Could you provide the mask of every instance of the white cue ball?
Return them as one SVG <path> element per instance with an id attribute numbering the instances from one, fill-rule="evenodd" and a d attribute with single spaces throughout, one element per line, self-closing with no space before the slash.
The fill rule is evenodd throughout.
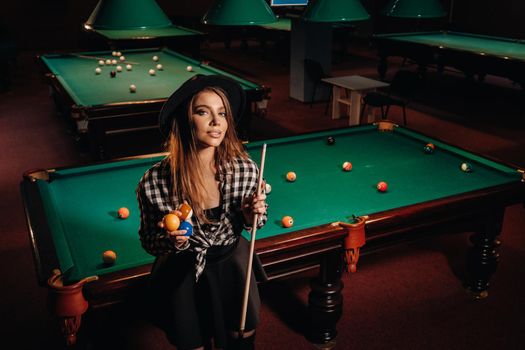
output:
<path id="1" fill-rule="evenodd" d="M 265 188 L 266 195 L 267 194 L 269 194 L 271 192 L 272 188 L 270 184 L 266 183 Z"/>
<path id="2" fill-rule="evenodd" d="M 107 65 L 111 65 L 112 64 L 112 60 L 108 59 L 105 61 L 106 66 Z"/>
<path id="3" fill-rule="evenodd" d="M 117 52 L 116 55 L 118 57 L 122 56 L 122 53 L 121 52 Z"/>
<path id="4" fill-rule="evenodd" d="M 121 56 L 119 57 L 120 61 L 125 61 L 126 57 L 125 59 L 125 56 Z"/>
<path id="5" fill-rule="evenodd" d="M 192 66 L 187 66 L 187 68 L 186 68 L 188 72 L 194 71 L 193 70 Z"/>
<path id="6" fill-rule="evenodd" d="M 98 63 L 100 66 L 104 66 L 105 62 L 104 60 L 99 60 Z"/>
<path id="7" fill-rule="evenodd" d="M 118 65 L 116 68 L 117 73 L 118 72 L 122 72 L 123 68 L 122 70 L 122 66 Z"/>
<path id="8" fill-rule="evenodd" d="M 149 73 L 151 76 L 155 75 L 155 70 L 154 69 L 150 69 L 149 72 Z"/>
<path id="9" fill-rule="evenodd" d="M 152 60 L 153 58 L 153 62 L 154 60 L 155 62 L 159 61 L 159 57 L 157 56 L 153 56 Z"/>
<path id="10" fill-rule="evenodd" d="M 117 63 L 117 61 L 118 60 L 115 59 L 111 60 L 111 64 L 114 65 L 118 64 Z"/>
<path id="11" fill-rule="evenodd" d="M 129 90 L 130 88 L 130 92 L 132 93 L 136 92 L 136 86 L 133 84 L 131 84 Z"/>
<path id="12" fill-rule="evenodd" d="M 157 64 L 156 66 L 157 70 L 163 70 L 163 68 L 162 64 Z"/>
<path id="13" fill-rule="evenodd" d="M 127 70 L 130 71 L 132 70 L 132 65 L 131 64 L 127 64 L 126 67 Z"/>
<path id="14" fill-rule="evenodd" d="M 112 54 L 112 56 L 117 56 L 117 52 L 115 51 L 113 51 Z"/>
<path id="15" fill-rule="evenodd" d="M 95 68 L 95 72 L 96 74 L 100 74 L 102 70 L 100 69 L 102 68 L 99 67 Z"/>

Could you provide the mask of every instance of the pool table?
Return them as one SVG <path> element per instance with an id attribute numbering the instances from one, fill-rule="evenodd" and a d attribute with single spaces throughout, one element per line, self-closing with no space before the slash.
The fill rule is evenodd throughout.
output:
<path id="1" fill-rule="evenodd" d="M 77 136 L 84 136 L 92 155 L 96 160 L 141 153 L 159 152 L 162 141 L 158 129 L 158 115 L 164 102 L 181 84 L 196 74 L 219 74 L 232 78 L 241 84 L 247 94 L 248 103 L 245 113 L 244 124 L 239 126 L 241 132 L 246 129 L 250 113 L 257 103 L 266 100 L 269 92 L 268 88 L 212 66 L 208 63 L 198 61 L 168 49 L 151 48 L 121 51 L 126 60 L 121 66 L 123 70 L 112 79 L 109 71 L 116 71 L 116 65 L 100 66 L 102 74 L 95 74 L 99 59 L 120 59 L 112 56 L 112 52 L 106 51 L 62 54 L 48 54 L 39 56 L 39 61 L 50 86 L 51 94 L 59 111 L 68 117 Z M 135 93 L 130 92 L 130 84 L 135 84 L 137 88 Z M 153 77 L 147 73 L 152 68 L 157 71 Z M 128 62 L 133 67 L 130 72 L 125 68 Z M 160 57 L 157 63 L 152 60 L 153 55 Z M 155 69 L 158 63 L 163 65 L 163 70 Z M 187 66 L 192 66 L 194 71 L 187 71 Z"/>
<path id="2" fill-rule="evenodd" d="M 377 47 L 380 62 L 378 66 L 378 72 L 383 80 L 387 70 L 387 61 L 389 56 L 398 56 L 415 61 L 419 66 L 420 73 L 424 74 L 427 66 L 433 64 L 437 66 L 438 71 L 442 72 L 445 66 L 451 66 L 463 72 L 469 79 L 477 74 L 480 81 L 488 74 L 504 77 L 509 79 L 525 88 L 525 40 L 522 40 L 449 31 L 440 31 L 436 32 L 422 32 L 383 34 L 373 35 L 372 40 Z"/>
<path id="3" fill-rule="evenodd" d="M 137 29 L 95 29 L 88 27 L 83 27 L 89 36 L 90 46 L 99 47 L 103 49 L 118 50 L 137 48 L 154 47 L 167 47 L 177 52 L 186 53 L 194 58 L 199 57 L 201 43 L 206 39 L 206 34 L 197 30 L 175 25 L 165 27 Z"/>
<path id="4" fill-rule="evenodd" d="M 375 125 L 366 125 L 252 143 L 245 145 L 254 160 L 259 160 L 264 142 L 267 146 L 264 178 L 273 187 L 268 195 L 269 215 L 267 224 L 257 232 L 255 248 L 270 278 L 276 279 L 319 266 L 319 275 L 312 281 L 308 308 L 310 313 L 308 339 L 317 344 L 333 344 L 336 339 L 336 324 L 342 313 L 341 274 L 344 269 L 356 272 L 360 253 L 434 233 L 472 232 L 472 246 L 467 250 L 468 289 L 474 297 L 486 297 L 490 277 L 496 270 L 497 260 L 496 247 L 506 206 L 525 201 L 525 187 L 522 170 L 480 156 L 408 129 L 386 122 Z M 55 310 L 62 320 L 74 318 L 75 322 L 68 321 L 69 339 L 72 343 L 82 315 L 90 306 L 94 309 L 122 301 L 146 282 L 153 259 L 141 247 L 138 236 L 139 216 L 134 190 L 142 174 L 165 155 L 156 154 L 78 167 L 29 171 L 24 174 L 21 188 L 39 284 L 48 287 L 56 302 Z M 78 290 L 72 302 L 61 303 L 58 295 L 66 288 Z M 101 255 L 108 248 L 117 253 L 116 264 L 104 265 Z M 132 214 L 125 220 L 117 218 L 117 209 L 127 206 Z M 287 228 L 282 227 L 281 218 L 287 215 L 294 217 L 294 226 Z M 375 186 L 380 180 L 388 183 L 387 192 L 379 192 Z M 424 145 L 433 143 L 436 150 L 431 154 L 424 153 Z M 298 178 L 293 182 L 286 181 L 286 173 L 295 171 Z M 463 162 L 470 163 L 472 172 L 465 172 L 459 169 Z M 352 171 L 344 171 L 341 166 L 344 161 L 352 162 Z M 330 135 L 336 142 L 329 146 L 326 141 Z"/>

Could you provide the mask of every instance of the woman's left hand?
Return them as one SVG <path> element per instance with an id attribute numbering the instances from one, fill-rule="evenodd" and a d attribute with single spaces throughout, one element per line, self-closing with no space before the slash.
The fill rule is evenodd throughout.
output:
<path id="1" fill-rule="evenodd" d="M 253 224 L 253 218 L 254 214 L 262 215 L 266 213 L 267 209 L 267 205 L 265 201 L 266 195 L 263 193 L 258 196 L 254 194 L 254 195 L 246 197 L 243 199 L 241 208 L 243 213 L 246 224 L 250 226 Z"/>

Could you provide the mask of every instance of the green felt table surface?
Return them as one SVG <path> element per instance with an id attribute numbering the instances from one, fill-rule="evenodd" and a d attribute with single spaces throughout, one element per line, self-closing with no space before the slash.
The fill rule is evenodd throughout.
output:
<path id="1" fill-rule="evenodd" d="M 98 61 L 102 59 L 117 59 L 109 51 L 77 53 L 73 54 L 45 55 L 41 56 L 42 61 L 66 90 L 77 106 L 96 106 L 138 101 L 165 99 L 171 95 L 182 83 L 197 74 L 211 75 L 216 74 L 228 76 L 240 83 L 245 90 L 256 89 L 260 86 L 232 74 L 199 62 L 188 57 L 167 49 L 140 49 L 121 51 L 126 61 L 111 65 L 99 66 Z M 110 78 L 110 71 L 116 71 L 116 65 L 122 65 L 123 72 L 117 73 L 115 78 Z M 132 83 L 137 86 L 136 92 L 131 93 L 129 88 Z M 148 73 L 151 68 L 156 70 L 156 75 L 152 76 Z M 131 71 L 127 71 L 126 66 L 129 62 L 133 67 Z M 97 67 L 101 67 L 101 74 L 94 73 Z M 163 70 L 156 69 L 157 64 L 163 64 Z M 153 61 L 152 56 L 159 56 L 159 62 Z M 187 66 L 192 66 L 193 71 L 187 72 Z"/>
<path id="2" fill-rule="evenodd" d="M 143 39 L 159 38 L 168 37 L 188 36 L 203 35 L 204 33 L 191 29 L 173 25 L 168 27 L 138 29 L 121 29 L 123 30 L 115 29 L 93 29 L 93 31 L 109 39 L 114 40 Z"/>
<path id="3" fill-rule="evenodd" d="M 514 169 L 442 143 L 401 127 L 391 133 L 378 132 L 375 126 L 359 127 L 266 141 L 267 148 L 264 178 L 273 187 L 267 198 L 269 209 L 268 223 L 257 232 L 257 239 L 273 236 L 338 221 L 350 221 L 352 215 L 367 215 L 521 180 L 521 174 Z M 68 279 L 74 280 L 146 264 L 154 260 L 141 247 L 138 235 L 139 215 L 135 189 L 143 173 L 163 157 L 134 159 L 58 170 L 50 173 L 50 181 L 37 180 L 60 263 L 60 268 Z M 101 253 L 109 248 L 118 254 L 116 265 L 111 266 L 102 265 Z M 249 143 L 246 147 L 253 159 L 259 162 L 263 142 Z M 292 228 L 282 228 L 281 218 L 286 215 L 293 216 L 295 223 Z M 128 219 L 122 220 L 117 217 L 119 207 L 127 207 L 131 213 Z M 377 192 L 376 184 L 380 181 L 386 181 L 389 187 L 386 193 Z M 427 142 L 435 143 L 436 149 L 433 154 L 426 154 L 423 149 Z M 474 170 L 468 174 L 460 170 L 461 162 L 469 162 Z M 297 172 L 296 182 L 288 182 L 285 177 L 288 171 Z M 354 168 L 348 172 L 342 170 L 343 161 L 350 161 Z M 326 145 L 327 136 L 333 136 L 336 141 L 334 145 Z"/>
<path id="4" fill-rule="evenodd" d="M 456 32 L 427 32 L 425 33 L 402 33 L 375 35 L 379 38 L 388 38 L 392 40 L 406 41 L 431 46 L 441 47 L 464 51 L 469 51 L 480 54 L 488 54 L 501 57 L 506 57 L 519 60 L 525 60 L 525 40 L 520 40 L 490 36 Z"/>

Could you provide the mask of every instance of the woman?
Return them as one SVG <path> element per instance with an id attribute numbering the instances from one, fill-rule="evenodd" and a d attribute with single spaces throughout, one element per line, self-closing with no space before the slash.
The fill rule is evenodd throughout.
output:
<path id="1" fill-rule="evenodd" d="M 137 188 L 137 195 L 141 212 L 140 237 L 145 250 L 156 257 L 151 279 L 153 307 L 153 314 L 167 334 L 169 340 L 180 349 L 192 349 L 208 347 L 212 338 L 216 347 L 231 349 L 253 349 L 255 328 L 258 323 L 260 302 L 254 275 L 252 275 L 244 336 L 240 338 L 236 331 L 239 327 L 246 268 L 250 245 L 241 235 L 242 228 L 250 230 L 253 225 L 254 214 L 259 214 L 258 228 L 262 227 L 267 220 L 265 194 L 257 194 L 258 169 L 256 163 L 249 158 L 235 132 L 235 122 L 241 118 L 245 105 L 245 91 L 234 81 L 226 77 L 197 75 L 182 85 L 166 102 L 161 112 L 159 121 L 161 132 L 167 139 L 168 156 L 145 173 Z M 185 230 L 167 231 L 163 224 L 163 216 L 171 212 L 181 214 L 177 210 L 185 201 L 193 208 L 193 233 L 188 237 Z M 255 256 L 254 269 L 265 276 L 259 261 Z"/>

